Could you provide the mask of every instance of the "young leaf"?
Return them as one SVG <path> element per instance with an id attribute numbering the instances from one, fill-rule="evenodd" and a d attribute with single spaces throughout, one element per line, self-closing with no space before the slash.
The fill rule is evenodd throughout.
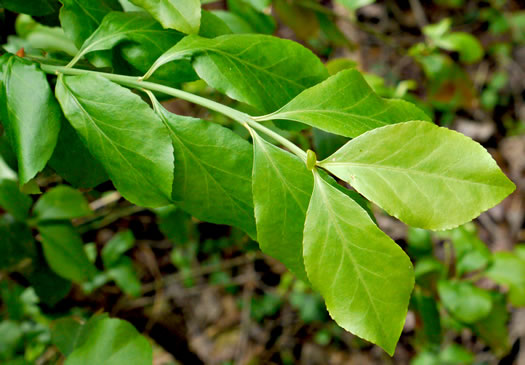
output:
<path id="1" fill-rule="evenodd" d="M 91 155 L 78 136 L 75 130 L 65 118 L 62 118 L 60 131 L 56 147 L 49 161 L 49 166 L 60 176 L 75 187 L 86 188 L 91 188 L 100 184 L 108 179 L 107 175 L 100 163 Z"/>
<path id="2" fill-rule="evenodd" d="M 304 260 L 307 274 L 314 288 L 322 294 L 331 315 L 340 326 L 360 337 L 377 344 L 392 355 L 404 324 L 409 300 L 414 283 L 412 265 L 408 257 L 395 242 L 377 227 L 366 212 L 356 202 L 324 180 L 319 174 L 315 173 L 313 194 L 308 208 L 304 230 Z"/>
<path id="3" fill-rule="evenodd" d="M 63 222 L 57 223 L 42 223 L 38 225 L 41 237 L 44 254 L 49 265 L 56 273 L 65 278 L 77 282 L 82 282 L 94 276 L 96 269 L 88 259 L 83 248 L 83 243 L 81 238 L 70 223 Z"/>
<path id="4" fill-rule="evenodd" d="M 468 282 L 452 281 L 443 280 L 438 283 L 438 291 L 442 302 L 445 308 L 457 319 L 465 323 L 471 324 L 483 319 L 489 314 L 492 308 L 492 301 L 490 293 L 473 285 L 474 284 Z"/>
<path id="5" fill-rule="evenodd" d="M 495 282 L 508 288 L 509 290 L 509 300 L 514 306 L 525 307 L 525 260 L 509 252 L 498 252 L 493 255 L 493 263 L 487 270 L 486 275 Z"/>
<path id="6" fill-rule="evenodd" d="M 265 141 L 255 133 L 253 133 L 254 145 L 253 184 L 253 196 L 257 229 L 257 239 L 263 252 L 279 260 L 303 281 L 308 282 L 303 260 L 303 231 L 306 214 L 313 187 L 313 178 L 311 172 L 306 169 L 305 163 L 293 155 Z"/>
<path id="7" fill-rule="evenodd" d="M 52 154 L 56 144 L 60 128 L 60 120 L 61 116 L 60 109 L 51 91 L 45 75 L 36 65 L 12 55 L 2 66 L 0 74 L 0 115 L 9 140 L 18 160 L 18 172 L 21 185 L 25 184 L 44 168 Z"/>
<path id="8" fill-rule="evenodd" d="M 187 34 L 196 34 L 199 30 L 201 14 L 201 7 L 200 0 L 129 0 L 134 4 L 143 8 L 149 12 L 154 18 L 162 24 L 164 28 L 169 28 L 177 30 Z"/>
<path id="9" fill-rule="evenodd" d="M 69 120 L 92 155 L 101 163 L 115 185 L 125 198 L 135 204 L 148 207 L 155 207 L 170 204 L 174 163 L 172 145 L 166 129 L 161 121 L 146 103 L 130 91 L 99 76 L 85 75 L 84 76 L 60 77 L 57 84 L 56 93 L 67 119 Z"/>
<path id="10" fill-rule="evenodd" d="M 425 122 L 414 121 L 386 126 L 367 132 L 352 140 L 320 164 L 324 168 L 353 186 L 357 191 L 392 215 L 412 226 L 429 229 L 448 229 L 472 220 L 483 211 L 497 204 L 514 190 L 514 185 L 501 171 L 494 160 L 482 146 L 460 133 Z"/>
<path id="11" fill-rule="evenodd" d="M 233 225 L 242 229 L 250 235 L 255 238 L 255 221 L 253 213 L 253 203 L 251 181 L 251 167 L 253 159 L 253 152 L 250 144 L 228 129 L 216 124 L 197 119 L 175 115 L 167 111 L 155 99 L 154 104 L 156 110 L 170 132 L 175 152 L 175 160 L 179 166 L 175 169 L 172 196 L 173 200 L 182 208 L 199 219 L 218 224 L 226 224 Z"/>
<path id="12" fill-rule="evenodd" d="M 115 281 L 118 287 L 122 289 L 123 292 L 131 296 L 136 297 L 140 296 L 141 292 L 141 284 L 137 277 L 137 275 L 133 266 L 133 262 L 128 256 L 123 256 L 119 258 L 107 272 L 108 277 Z"/>
<path id="13" fill-rule="evenodd" d="M 304 91 L 279 110 L 268 115 L 258 118 L 258 120 L 276 120 L 281 119 L 297 121 L 329 132 L 348 137 L 355 137 L 367 131 L 390 124 L 416 120 L 431 120 L 428 116 L 414 105 L 402 100 L 393 99 L 389 100 L 379 97 L 368 85 L 359 71 L 352 69 L 342 71 L 322 82 Z"/>
<path id="14" fill-rule="evenodd" d="M 463 32 L 453 32 L 442 37 L 436 40 L 436 44 L 440 47 L 447 50 L 459 52 L 460 61 L 467 63 L 473 63 L 482 59 L 484 52 L 482 45 L 473 35 Z"/>
<path id="15" fill-rule="evenodd" d="M 130 230 L 125 230 L 127 231 L 120 232 L 114 235 L 110 241 L 106 244 L 102 250 L 101 254 L 104 265 L 105 268 L 109 268 L 115 265 L 119 258 L 135 244 L 135 238 Z"/>
<path id="16" fill-rule="evenodd" d="M 67 358 L 64 365 L 84 365 L 88 364 L 109 365 L 125 365 L 129 364 L 140 365 L 151 365 L 153 361 L 152 348 L 147 339 L 140 335 L 137 331 L 130 323 L 117 319 L 103 318 L 93 323 L 83 334 L 84 339 Z"/>
<path id="17" fill-rule="evenodd" d="M 63 185 L 54 188 L 45 193 L 37 202 L 34 207 L 33 212 L 40 222 L 48 220 L 67 220 L 87 216 L 92 214 L 92 211 L 89 206 L 87 201 L 81 192 L 73 188 Z"/>
<path id="18" fill-rule="evenodd" d="M 263 111 L 268 112 L 274 111 L 283 105 L 305 89 L 318 83 L 326 78 L 328 74 L 324 66 L 314 54 L 299 44 L 291 41 L 270 36 L 249 34 L 237 35 L 223 35 L 213 39 L 208 39 L 193 35 L 186 37 L 159 58 L 145 76 L 146 78 L 152 75 L 157 68 L 170 61 L 182 59 L 192 59 L 193 66 L 199 76 L 211 86 L 234 99 L 247 103 Z"/>
<path id="19" fill-rule="evenodd" d="M 112 11 L 117 11 L 122 9 L 118 0 L 60 0 L 63 5 L 60 11 L 60 21 L 64 31 L 70 39 L 74 41 L 75 45 L 80 48 L 84 42 L 98 27 L 106 14 Z"/>

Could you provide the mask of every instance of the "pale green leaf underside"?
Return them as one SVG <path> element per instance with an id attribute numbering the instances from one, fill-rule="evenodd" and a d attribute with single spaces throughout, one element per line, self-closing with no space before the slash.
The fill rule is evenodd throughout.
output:
<path id="1" fill-rule="evenodd" d="M 242 229 L 253 237 L 256 235 L 251 182 L 251 169 L 253 158 L 252 148 L 250 144 L 230 130 L 214 123 L 188 117 L 180 116 L 169 112 L 154 100 L 156 110 L 168 129 L 174 146 L 176 165 L 174 176 L 172 198 L 175 203 L 199 219 L 218 224 L 224 224 L 233 225 Z"/>
<path id="2" fill-rule="evenodd" d="M 514 185 L 501 171 L 490 155 L 482 146 L 460 133 L 425 122 L 415 121 L 382 127 L 365 133 L 349 142 L 331 156 L 319 164 L 353 186 L 357 191 L 392 215 L 414 227 L 439 230 L 452 228 L 467 222 L 498 203 L 514 190 Z"/>
<path id="3" fill-rule="evenodd" d="M 414 120 L 431 120 L 428 116 L 414 105 L 405 101 L 393 99 L 389 100 L 381 98 L 372 89 L 356 69 L 342 71 L 322 82 L 304 91 L 279 110 L 269 115 L 258 118 L 260 120 L 277 120 L 281 119 L 297 121 L 333 133 L 352 138 L 370 130 L 387 125 Z"/>
<path id="4" fill-rule="evenodd" d="M 254 34 L 223 35 L 213 39 L 208 39 L 193 35 L 186 37 L 160 57 L 146 75 L 148 78 L 158 68 L 164 64 L 174 60 L 191 58 L 195 70 L 199 76 L 211 86 L 234 99 L 251 105 L 264 112 L 272 112 L 282 106 L 302 91 L 324 80 L 328 75 L 325 67 L 313 53 L 297 43 L 291 41 L 270 36 Z"/>
<path id="5" fill-rule="evenodd" d="M 304 232 L 304 260 L 307 273 L 311 283 L 323 296 L 330 314 L 339 325 L 354 334 L 380 346 L 392 355 L 404 324 L 410 296 L 414 282 L 412 265 L 408 257 L 396 243 L 377 227 L 366 212 L 352 199 L 327 182 L 316 172 L 312 197 L 308 208 Z"/>
<path id="6" fill-rule="evenodd" d="M 130 91 L 99 76 L 85 75 L 60 78 L 57 84 L 56 93 L 66 117 L 76 130 L 81 139 L 94 157 L 101 163 L 116 187 L 126 199 L 137 205 L 148 207 L 156 207 L 170 204 L 174 168 L 173 147 L 165 127 L 160 119 L 146 103 Z"/>
<path id="7" fill-rule="evenodd" d="M 162 24 L 164 28 L 168 28 L 175 29 L 184 33 L 191 34 L 196 34 L 199 30 L 201 15 L 201 7 L 200 0 L 131 0 L 132 3 L 145 9 L 158 21 Z"/>
<path id="8" fill-rule="evenodd" d="M 302 251 L 303 231 L 306 213 L 313 187 L 313 176 L 307 169 L 303 161 L 291 154 L 267 142 L 253 132 L 254 140 L 253 195 L 257 227 L 257 238 L 262 251 L 280 261 L 295 274 L 304 281 L 308 281 L 304 266 Z"/>

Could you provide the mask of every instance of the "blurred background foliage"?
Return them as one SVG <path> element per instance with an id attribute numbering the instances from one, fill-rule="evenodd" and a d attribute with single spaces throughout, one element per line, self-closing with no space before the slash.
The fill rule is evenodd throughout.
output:
<path id="1" fill-rule="evenodd" d="M 514 194 L 474 222 L 450 231 L 433 233 L 409 228 L 375 208 L 378 224 L 407 251 L 415 265 L 416 282 L 405 327 L 394 357 L 342 330 L 328 316 L 321 297 L 287 271 L 281 263 L 260 253 L 257 243 L 235 228 L 200 222 L 175 207 L 147 210 L 124 202 L 109 181 L 78 193 L 52 171 L 60 171 L 60 154 L 27 190 L 41 189 L 43 194 L 33 199 L 19 193 L 14 170 L 16 163 L 4 134 L 0 138 L 0 364 L 59 364 L 73 349 L 67 334 L 110 324 L 108 317 L 92 315 L 103 312 L 128 321 L 154 345 L 154 364 L 450 364 L 525 364 L 525 205 L 525 4 L 519 0 L 332 0 L 245 0 L 203 1 L 210 32 L 271 34 L 301 42 L 324 60 L 331 74 L 347 68 L 359 68 L 375 91 L 386 98 L 402 98 L 415 103 L 433 117 L 435 123 L 458 130 L 483 144 L 518 187 Z M 28 52 L 46 49 L 64 61 L 76 53 L 77 46 L 60 30 L 56 12 L 32 17 L 0 9 L 1 35 L 5 50 L 13 53 L 23 47 Z M 346 142 L 345 138 L 317 130 L 281 130 L 277 121 L 274 129 L 306 149 L 313 146 L 322 159 Z M 121 64 L 112 65 L 138 75 L 144 72 L 143 62 L 153 62 L 158 55 L 143 55 L 147 45 L 125 44 L 119 46 Z M 247 133 L 222 116 L 179 100 L 165 101 L 165 106 L 180 114 L 214 119 L 243 136 Z M 215 92 L 200 81 L 193 81 L 191 69 L 182 88 L 243 109 L 249 108 Z M 44 258 L 46 241 L 80 244 L 86 255 L 72 258 L 65 249 Z M 78 260 L 89 260 L 88 270 L 79 270 Z M 18 198 L 14 206 L 1 197 L 9 194 Z M 129 328 L 122 328 L 132 338 L 137 335 Z M 120 1 L 126 10 L 134 7 L 126 1 Z M 56 210 L 55 201 L 67 202 Z"/>

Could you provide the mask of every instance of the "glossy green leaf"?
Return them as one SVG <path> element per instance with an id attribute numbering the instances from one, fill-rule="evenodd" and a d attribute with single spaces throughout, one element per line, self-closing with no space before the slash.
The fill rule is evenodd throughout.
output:
<path id="1" fill-rule="evenodd" d="M 144 101 L 130 91 L 99 76 L 85 75 L 60 78 L 57 84 L 56 93 L 65 114 L 92 155 L 101 163 L 115 185 L 125 198 L 135 204 L 148 207 L 155 207 L 169 204 L 172 189 L 174 162 L 173 157 L 173 148 L 167 130 L 160 119 Z"/>
<path id="2" fill-rule="evenodd" d="M 199 219 L 218 224 L 228 224 L 241 228 L 251 236 L 255 237 L 255 225 L 251 181 L 251 168 L 253 157 L 251 145 L 230 130 L 216 124 L 193 118 L 185 117 L 170 113 L 154 100 L 155 108 L 170 132 L 175 152 L 175 160 L 177 165 L 174 174 L 172 197 L 176 204 Z"/>
<path id="3" fill-rule="evenodd" d="M 443 280 L 439 282 L 438 287 L 439 296 L 445 308 L 458 320 L 468 324 L 471 324 L 481 320 L 489 314 L 492 308 L 492 301 L 490 293 L 477 287 L 470 282 L 452 281 Z"/>
<path id="4" fill-rule="evenodd" d="M 253 196 L 257 226 L 257 240 L 263 252 L 279 260 L 296 275 L 304 281 L 308 282 L 303 259 L 303 231 L 306 214 L 313 187 L 313 177 L 311 172 L 307 170 L 304 162 L 290 153 L 279 148 L 265 141 L 253 132 L 254 144 L 253 187 Z"/>
<path id="5" fill-rule="evenodd" d="M 151 365 L 153 361 L 152 348 L 147 339 L 140 335 L 134 327 L 129 323 L 125 321 L 117 319 L 104 318 L 94 322 L 84 334 L 85 339 L 67 358 L 64 365 L 89 365 L 93 364 L 104 365 Z"/>
<path id="6" fill-rule="evenodd" d="M 76 187 L 83 188 L 91 188 L 100 184 L 108 179 L 107 175 L 100 163 L 91 155 L 78 136 L 75 130 L 65 118 L 62 118 L 61 127 L 56 147 L 49 161 L 49 166 L 59 175 L 68 182 Z"/>
<path id="7" fill-rule="evenodd" d="M 135 242 L 135 238 L 130 230 L 126 230 L 118 233 L 113 236 L 110 241 L 108 241 L 102 250 L 101 254 L 104 265 L 105 268 L 109 268 L 115 265 L 115 264 L 123 254 L 131 248 L 132 248 Z"/>
<path id="8" fill-rule="evenodd" d="M 416 120 L 430 120 L 428 116 L 414 105 L 402 100 L 393 99 L 389 100 L 379 97 L 370 87 L 359 72 L 354 69 L 342 71 L 322 82 L 304 91 L 276 112 L 259 118 L 257 120 L 274 120 L 285 119 L 304 123 L 329 132 L 348 137 L 355 137 L 367 131 L 390 124 Z"/>
<path id="9" fill-rule="evenodd" d="M 28 196 L 20 191 L 20 190 L 16 173 L 6 164 L 1 155 L 0 156 L 0 207 L 12 215 L 16 220 L 23 221 L 27 219 L 29 211 L 32 205 L 32 199 Z"/>
<path id="10" fill-rule="evenodd" d="M 61 116 L 60 109 L 51 91 L 45 75 L 36 65 L 12 55 L 4 64 L 0 73 L 0 115 L 9 140 L 18 160 L 18 172 L 21 185 L 25 184 L 44 168 L 52 154 L 56 144 L 60 128 L 60 120 Z"/>
<path id="11" fill-rule="evenodd" d="M 201 14 L 201 7 L 200 0 L 129 0 L 134 4 L 146 10 L 158 21 L 162 24 L 164 28 L 168 28 L 175 29 L 184 33 L 191 34 L 196 34 L 199 30 Z"/>
<path id="12" fill-rule="evenodd" d="M 31 231 L 26 224 L 14 221 L 13 218 L 7 215 L 2 215 L 0 218 L 0 269 L 6 269 L 16 265 L 26 258 L 32 258 L 36 256 L 36 250 Z"/>
<path id="13" fill-rule="evenodd" d="M 514 254 L 509 252 L 498 252 L 493 255 L 493 261 L 491 266 L 487 270 L 486 275 L 495 282 L 508 288 L 509 292 L 509 301 L 516 306 L 525 306 L 525 260 Z"/>
<path id="14" fill-rule="evenodd" d="M 409 299 L 414 283 L 414 277 L 410 260 L 400 247 L 375 225 L 366 212 L 354 201 L 324 180 L 316 172 L 313 193 L 307 213 L 304 231 L 304 260 L 307 274 L 314 288 L 320 292 L 324 298 L 329 312 L 336 322 L 342 327 L 360 337 L 379 345 L 392 355 L 404 325 Z"/>
<path id="15" fill-rule="evenodd" d="M 63 185 L 51 189 L 40 198 L 35 205 L 33 212 L 36 217 L 39 221 L 56 220 L 67 220 L 87 216 L 92 214 L 92 210 L 89 206 L 87 201 L 81 192 L 73 188 Z"/>
<path id="16" fill-rule="evenodd" d="M 60 0 L 63 5 L 60 11 L 60 21 L 65 33 L 71 38 L 79 49 L 86 39 L 90 37 L 92 33 L 96 30 L 101 23 L 105 15 L 110 12 L 116 10 L 122 10 L 118 0 Z"/>
<path id="17" fill-rule="evenodd" d="M 452 228 L 471 220 L 487 209 L 497 204 L 515 189 L 514 184 L 503 174 L 494 160 L 482 146 L 460 133 L 425 122 L 414 121 L 382 127 L 365 133 L 349 142 L 330 157 L 320 163 L 321 166 L 340 178 L 346 181 L 365 197 L 378 205 L 392 215 L 412 226 L 429 229 L 443 229 Z"/>
<path id="18" fill-rule="evenodd" d="M 60 5 L 57 0 L 0 0 L 0 8 L 5 8 L 14 12 L 33 15 L 46 15 L 50 14 L 54 12 L 58 9 Z"/>
<path id="19" fill-rule="evenodd" d="M 170 61 L 181 59 L 191 59 L 197 74 L 211 86 L 234 99 L 247 103 L 263 111 L 269 112 L 275 110 L 283 105 L 305 89 L 325 79 L 328 75 L 324 66 L 316 56 L 298 43 L 265 35 L 245 34 L 241 35 L 226 35 L 211 39 L 202 38 L 198 36 L 187 36 L 157 60 L 146 76 L 153 74 L 157 68 Z"/>
<path id="20" fill-rule="evenodd" d="M 40 223 L 38 226 L 40 232 L 43 250 L 45 257 L 51 268 L 58 274 L 64 278 L 77 282 L 81 282 L 90 278 L 96 273 L 96 269 L 88 259 L 83 248 L 83 243 L 81 238 L 70 223 L 62 222 L 57 223 Z"/>

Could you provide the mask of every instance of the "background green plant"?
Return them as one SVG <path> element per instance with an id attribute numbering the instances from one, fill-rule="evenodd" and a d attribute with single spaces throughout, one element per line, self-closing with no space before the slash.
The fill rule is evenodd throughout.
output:
<path id="1" fill-rule="evenodd" d="M 0 113 L 4 132 L 0 203 L 7 213 L 2 216 L 4 267 L 9 274 L 3 297 L 7 309 L 5 359 L 22 362 L 38 359 L 52 342 L 68 362 L 151 363 L 151 347 L 124 321 L 97 316 L 86 321 L 89 310 L 52 323 L 36 304 L 53 307 L 73 290 L 94 293 L 113 281 L 126 295 L 138 297 L 145 293 L 128 252 L 134 245 L 134 234 L 123 229 L 101 247 L 84 239 L 86 235 L 142 209 L 131 205 L 119 213 L 104 208 L 123 197 L 131 203 L 154 210 L 163 234 L 182 245 L 169 255 L 186 286 L 195 285 L 192 268 L 200 252 L 187 213 L 201 221 L 236 226 L 258 242 L 263 252 L 280 260 L 305 284 L 282 284 L 277 291 L 242 303 L 256 322 L 277 314 L 287 297 L 304 322 L 328 318 L 319 296 L 309 293 L 308 284 L 322 295 L 330 314 L 342 328 L 379 345 L 392 355 L 404 324 L 408 305 L 422 319 L 422 330 L 416 337 L 417 363 L 472 363 L 473 355 L 456 344 L 447 345 L 440 333 L 467 329 L 478 335 L 498 357 L 508 353 L 506 299 L 514 306 L 522 306 L 522 252 L 491 254 L 470 226 L 434 236 L 425 231 L 409 231 L 407 251 L 416 264 L 414 273 L 408 256 L 377 226 L 367 198 L 386 212 L 415 227 L 442 230 L 464 224 L 505 198 L 514 188 L 487 152 L 471 139 L 429 123 L 435 111 L 446 126 L 458 111 L 473 102 L 467 86 L 469 76 L 462 66 L 479 62 L 485 54 L 478 40 L 467 32 L 453 31 L 450 18 L 421 28 L 425 38 L 406 53 L 421 65 L 428 80 L 429 102 L 425 104 L 409 92 L 415 83 L 406 81 L 393 90 L 375 75 L 358 73 L 355 62 L 339 59 L 324 63 L 298 43 L 256 33 L 273 34 L 277 22 L 268 12 L 271 1 L 228 1 L 229 12 L 200 10 L 200 4 L 173 0 L 164 2 L 132 1 L 135 5 L 113 1 L 85 1 L 39 2 L 31 10 L 5 0 L 0 5 L 11 11 L 27 13 L 16 18 L 17 37 L 11 36 L 4 48 L 17 56 L 6 54 L 0 59 L 2 84 Z M 314 2 L 276 1 L 271 7 L 299 38 L 320 55 L 330 55 L 329 46 L 355 47 L 335 25 L 338 14 Z M 494 34 L 510 33 L 513 42 L 520 42 L 520 15 L 507 16 L 501 3 L 480 14 Z M 498 94 L 506 84 L 505 65 L 511 58 L 503 45 L 494 52 L 500 69 L 487 83 L 480 100 L 488 111 L 498 105 Z M 172 96 L 209 109 L 204 117 L 220 123 L 169 113 L 160 101 Z M 234 292 L 238 286 L 220 269 L 208 279 Z M 508 289 L 508 296 L 473 285 L 485 277 Z M 325 345 L 341 334 L 330 328 L 317 332 L 315 342 Z M 41 336 L 18 355 L 26 338 L 35 338 L 25 323 L 40 325 Z M 341 2 L 355 22 L 358 9 L 371 2 Z M 433 241 L 444 240 L 445 246 L 444 260 L 438 260 Z M 220 267 L 221 257 L 210 255 L 211 267 Z M 197 79 L 230 98 L 209 91 Z M 507 122 L 508 129 L 520 133 L 512 122 Z M 61 28 L 52 27 L 58 14 Z M 27 15 L 42 16 L 40 23 Z M 443 99 L 452 84 L 454 92 Z"/>

